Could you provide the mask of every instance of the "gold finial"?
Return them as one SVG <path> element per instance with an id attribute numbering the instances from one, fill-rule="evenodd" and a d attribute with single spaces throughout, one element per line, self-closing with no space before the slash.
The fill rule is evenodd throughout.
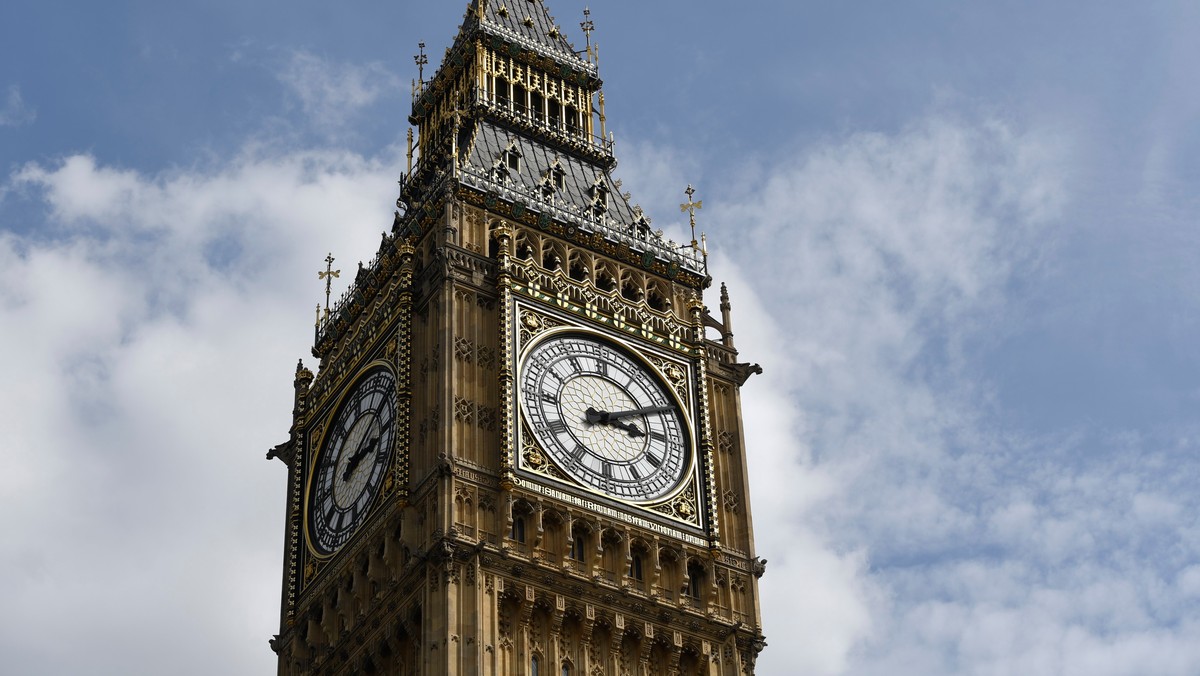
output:
<path id="1" fill-rule="evenodd" d="M 696 226 L 695 211 L 702 209 L 703 204 L 702 200 L 697 202 L 692 199 L 696 192 L 694 188 L 689 184 L 685 192 L 689 199 L 687 203 L 681 204 L 681 212 L 686 212 L 690 214 L 690 224 L 692 236 L 691 246 L 695 250 L 698 246 L 695 234 Z"/>
<path id="2" fill-rule="evenodd" d="M 605 96 L 603 91 L 600 91 L 598 96 L 599 102 L 599 117 L 601 129 L 600 132 L 600 138 L 603 140 L 607 136 L 605 106 Z"/>
<path id="3" fill-rule="evenodd" d="M 331 284 L 333 278 L 340 278 L 340 270 L 332 270 L 332 263 L 336 260 L 330 253 L 325 260 L 327 267 L 326 271 L 322 272 L 318 272 L 318 279 L 326 281 L 326 292 L 325 315 L 327 318 L 329 315 L 329 305 L 331 293 Z"/>
<path id="4" fill-rule="evenodd" d="M 425 53 L 425 48 L 426 46 L 424 42 L 419 42 L 419 55 L 414 56 L 414 60 L 419 69 L 419 77 L 418 81 L 423 85 L 424 84 L 423 75 L 423 67 L 428 64 L 428 57 Z"/>
<path id="5" fill-rule="evenodd" d="M 319 330 L 321 318 L 321 306 L 319 302 L 316 305 L 316 312 L 315 325 Z"/>
<path id="6" fill-rule="evenodd" d="M 591 56 L 591 48 L 590 37 L 595 28 L 594 22 L 590 21 L 590 8 L 585 7 L 584 12 L 584 20 L 580 25 L 585 34 L 586 46 L 586 52 L 589 57 Z"/>
<path id="7" fill-rule="evenodd" d="M 414 142 L 414 133 L 412 128 L 410 127 L 407 132 L 407 174 L 411 175 L 412 171 Z"/>

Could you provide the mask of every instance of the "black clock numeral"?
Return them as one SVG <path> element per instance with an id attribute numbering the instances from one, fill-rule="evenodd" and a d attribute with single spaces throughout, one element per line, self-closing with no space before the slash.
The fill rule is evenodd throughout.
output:
<path id="1" fill-rule="evenodd" d="M 652 453 L 647 453 L 646 456 L 647 459 L 656 469 L 662 466 L 662 459 L 658 458 Z"/>
<path id="2" fill-rule="evenodd" d="M 541 398 L 544 402 L 557 405 L 559 403 L 558 398 L 554 394 L 548 393 L 542 393 Z"/>
<path id="3" fill-rule="evenodd" d="M 568 428 L 565 422 L 561 420 L 556 420 L 548 423 L 547 430 L 552 434 L 557 436 L 567 432 Z"/>
<path id="4" fill-rule="evenodd" d="M 607 377 L 608 375 L 608 363 L 602 360 L 598 360 L 597 365 L 597 373 L 602 376 Z"/>

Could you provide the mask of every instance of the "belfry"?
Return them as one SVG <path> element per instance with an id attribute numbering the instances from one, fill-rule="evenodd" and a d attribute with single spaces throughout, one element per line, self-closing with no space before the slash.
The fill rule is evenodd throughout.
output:
<path id="1" fill-rule="evenodd" d="M 540 0 L 472 0 L 453 44 L 428 82 L 423 44 L 409 122 L 415 127 L 394 220 L 370 263 L 359 268 L 345 295 L 318 314 L 313 355 L 320 361 L 316 375 L 300 363 L 294 381 L 294 420 L 288 440 L 267 455 L 287 464 L 288 486 L 280 632 L 271 642 L 282 676 L 333 674 L 549 676 L 749 675 L 763 646 L 757 585 L 766 565 L 755 553 L 739 390 L 758 366 L 741 362 L 734 346 L 728 293 L 722 288 L 716 317 L 704 305 L 710 282 L 703 245 L 668 241 L 614 179 L 613 139 L 606 131 L 590 16 L 585 18 L 586 49 L 577 53 Z M 698 203 L 689 185 L 686 205 L 694 225 Z M 336 276 L 329 258 L 322 280 Z"/>

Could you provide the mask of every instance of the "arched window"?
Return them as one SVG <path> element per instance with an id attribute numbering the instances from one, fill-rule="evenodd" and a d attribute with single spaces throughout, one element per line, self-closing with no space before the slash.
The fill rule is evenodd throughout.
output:
<path id="1" fill-rule="evenodd" d="M 525 543 L 525 521 L 523 516 L 518 516 L 513 519 L 512 529 L 510 537 L 517 542 L 521 543 Z"/>
<path id="2" fill-rule="evenodd" d="M 688 585 L 685 593 L 694 601 L 698 602 L 702 600 L 706 574 L 704 567 L 697 562 L 693 561 L 687 565 L 688 577 Z"/>
<path id="3" fill-rule="evenodd" d="M 635 554 L 631 556 L 629 571 L 629 577 L 636 581 L 643 581 L 643 562 L 641 554 Z"/>
<path id="4" fill-rule="evenodd" d="M 567 663 L 563 663 L 561 671 L 561 676 L 571 676 L 571 666 Z"/>
<path id="5" fill-rule="evenodd" d="M 536 655 L 531 658 L 530 676 L 539 676 L 539 659 Z"/>

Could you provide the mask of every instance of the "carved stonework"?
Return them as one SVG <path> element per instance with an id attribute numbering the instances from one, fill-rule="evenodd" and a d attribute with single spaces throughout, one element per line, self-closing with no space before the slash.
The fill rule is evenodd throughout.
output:
<path id="1" fill-rule="evenodd" d="M 651 507 L 652 510 L 685 522 L 699 526 L 701 522 L 699 504 L 696 498 L 696 492 L 694 484 L 689 484 L 686 489 L 669 502 Z"/>
<path id="2" fill-rule="evenodd" d="M 521 344 L 527 344 L 534 338 L 547 330 L 564 325 L 563 322 L 532 310 L 526 309 L 522 309 L 518 325 L 521 336 Z"/>
<path id="3" fill-rule="evenodd" d="M 734 447 L 735 439 L 734 435 L 728 431 L 722 430 L 717 435 L 717 448 L 723 453 L 728 454 L 732 453 Z"/>
<path id="4" fill-rule="evenodd" d="M 676 363 L 661 358 L 650 354 L 649 359 L 667 379 L 678 396 L 685 402 L 689 401 L 688 393 L 687 374 L 685 370 Z"/>
<path id="5" fill-rule="evenodd" d="M 477 362 L 480 368 L 490 371 L 495 370 L 497 363 L 496 351 L 489 347 L 481 345 L 477 349 Z"/>
<path id="6" fill-rule="evenodd" d="M 476 354 L 476 347 L 473 342 L 468 339 L 461 337 L 455 337 L 454 341 L 455 349 L 455 356 L 456 360 L 463 362 L 467 364 L 471 364 Z"/>
<path id="7" fill-rule="evenodd" d="M 727 510 L 733 513 L 737 513 L 740 506 L 740 501 L 736 492 L 731 489 L 724 491 L 723 498 L 723 504 Z"/>
<path id="8" fill-rule="evenodd" d="M 495 431 L 497 427 L 497 422 L 498 414 L 496 408 L 487 407 L 476 404 L 476 420 L 478 427 L 486 431 Z"/>
<path id="9" fill-rule="evenodd" d="M 455 397 L 454 402 L 454 413 L 456 421 L 471 424 L 475 418 L 476 403 L 461 397 Z"/>

